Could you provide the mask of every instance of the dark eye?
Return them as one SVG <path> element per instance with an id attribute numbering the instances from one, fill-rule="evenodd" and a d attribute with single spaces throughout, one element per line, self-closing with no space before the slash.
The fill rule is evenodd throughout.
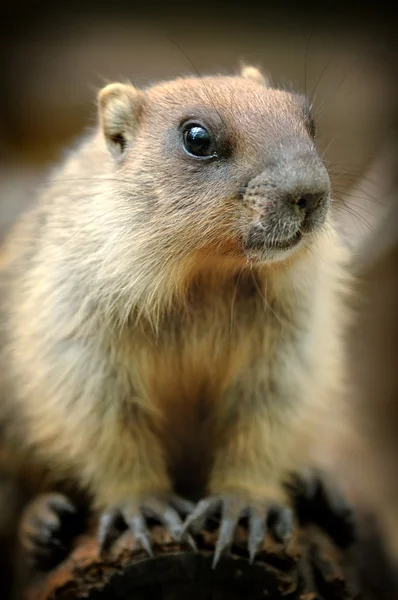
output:
<path id="1" fill-rule="evenodd" d="M 185 150 L 192 156 L 202 158 L 216 156 L 215 147 L 213 137 L 207 129 L 201 125 L 197 124 L 188 124 L 184 130 L 183 135 L 183 141 Z"/>

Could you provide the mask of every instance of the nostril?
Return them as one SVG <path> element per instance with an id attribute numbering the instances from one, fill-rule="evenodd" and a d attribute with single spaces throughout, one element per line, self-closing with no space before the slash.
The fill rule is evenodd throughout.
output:
<path id="1" fill-rule="evenodd" d="M 305 197 L 302 197 L 297 200 L 295 200 L 296 205 L 301 209 L 305 209 L 307 206 L 307 202 Z"/>
<path id="2" fill-rule="evenodd" d="M 294 204 L 301 210 L 309 211 L 317 208 L 325 199 L 325 195 L 322 193 L 310 193 L 304 194 L 293 198 Z"/>

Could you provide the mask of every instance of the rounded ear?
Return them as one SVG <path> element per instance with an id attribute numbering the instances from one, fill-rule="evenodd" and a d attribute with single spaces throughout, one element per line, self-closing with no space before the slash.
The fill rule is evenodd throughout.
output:
<path id="1" fill-rule="evenodd" d="M 241 64 L 240 72 L 242 77 L 249 79 L 255 82 L 265 86 L 269 86 L 269 79 L 262 72 L 259 68 L 249 65 Z"/>
<path id="2" fill-rule="evenodd" d="M 118 83 L 111 83 L 99 91 L 98 98 L 99 118 L 107 144 L 112 154 L 116 157 L 121 155 L 129 144 L 133 139 L 138 127 L 143 103 L 143 92 L 130 85 Z"/>

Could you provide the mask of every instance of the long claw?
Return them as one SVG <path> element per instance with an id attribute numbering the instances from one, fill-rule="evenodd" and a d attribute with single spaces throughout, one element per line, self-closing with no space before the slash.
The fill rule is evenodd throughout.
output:
<path id="1" fill-rule="evenodd" d="M 293 512 L 289 507 L 268 503 L 265 498 L 263 502 L 248 503 L 238 495 L 229 495 L 225 496 L 214 496 L 201 500 L 193 511 L 186 519 L 182 529 L 182 535 L 190 529 L 195 532 L 204 525 L 206 520 L 212 513 L 217 512 L 220 505 L 222 510 L 221 521 L 212 564 L 213 569 L 217 566 L 221 557 L 233 544 L 236 528 L 241 518 L 248 516 L 249 531 L 248 536 L 248 547 L 250 563 L 254 562 L 257 553 L 263 545 L 268 526 L 276 539 L 285 542 L 293 532 Z"/>
<path id="2" fill-rule="evenodd" d="M 155 499 L 150 499 L 143 505 L 142 509 L 145 515 L 159 519 L 164 526 L 165 526 L 172 537 L 175 541 L 179 541 L 181 537 L 181 533 L 183 525 L 182 519 L 174 508 Z"/>
<path id="3" fill-rule="evenodd" d="M 170 505 L 165 505 L 154 499 L 152 499 L 143 506 L 143 512 L 149 516 L 155 517 L 160 520 L 172 537 L 174 541 L 181 542 L 181 541 L 186 542 L 195 552 L 197 549 L 195 542 L 191 535 L 187 532 L 183 530 L 183 523 L 181 518 L 177 511 Z M 193 503 L 185 504 L 185 508 L 191 507 Z"/>
<path id="4" fill-rule="evenodd" d="M 77 507 L 70 501 L 64 496 L 60 494 L 52 494 L 49 500 L 48 504 L 58 515 L 63 516 L 69 515 L 73 516 L 78 513 Z"/>
<path id="5" fill-rule="evenodd" d="M 140 533 L 135 535 L 135 540 L 140 547 L 152 558 L 154 556 L 150 539 L 149 534 L 145 533 Z"/>
<path id="6" fill-rule="evenodd" d="M 194 510 L 186 519 L 182 527 L 181 533 L 182 537 L 189 529 L 195 533 L 201 530 L 205 523 L 210 513 L 216 510 L 221 504 L 221 499 L 215 497 L 211 497 L 202 500 L 198 503 Z"/>
<path id="7" fill-rule="evenodd" d="M 213 570 L 216 567 L 221 557 L 230 547 L 232 543 L 235 529 L 237 523 L 232 521 L 227 520 L 223 520 L 222 523 L 217 541 L 212 566 Z"/>
<path id="8" fill-rule="evenodd" d="M 256 555 L 259 551 L 264 542 L 265 535 L 267 530 L 266 519 L 267 515 L 265 510 L 262 511 L 258 510 L 252 510 L 249 519 L 249 526 L 248 547 L 250 560 L 250 564 L 253 564 Z"/>
<path id="9" fill-rule="evenodd" d="M 150 535 L 146 526 L 144 518 L 138 514 L 133 516 L 129 515 L 126 515 L 126 520 L 128 523 L 133 536 L 135 540 L 140 547 L 147 552 L 150 557 L 153 557 L 153 553 L 151 543 Z"/>
<path id="10" fill-rule="evenodd" d="M 120 512 L 117 510 L 113 510 L 103 514 L 100 518 L 98 529 L 98 538 L 99 552 L 102 556 L 109 548 L 113 540 L 116 536 L 115 531 L 117 523 L 120 517 Z"/>
<path id="11" fill-rule="evenodd" d="M 236 527 L 242 512 L 243 506 L 239 503 L 232 500 L 224 504 L 222 518 L 213 561 L 213 569 L 215 568 L 224 552 L 228 550 L 232 544 Z"/>
<path id="12" fill-rule="evenodd" d="M 185 542 L 190 546 L 193 551 L 197 552 L 197 546 L 193 538 L 189 533 L 185 533 L 181 538 L 181 541 Z"/>
<path id="13" fill-rule="evenodd" d="M 182 520 L 178 514 L 174 509 L 167 505 L 159 516 L 172 537 L 175 541 L 179 541 L 181 537 L 182 528 L 183 524 Z"/>
<path id="14" fill-rule="evenodd" d="M 176 542 L 185 541 L 193 550 L 197 550 L 195 542 L 191 535 L 183 529 L 183 522 L 177 508 L 182 512 L 192 510 L 193 504 L 179 497 L 174 497 L 166 501 L 162 498 L 148 496 L 144 498 L 136 498 L 114 507 L 100 516 L 98 531 L 98 539 L 100 555 L 104 554 L 127 526 L 130 530 L 135 541 L 149 556 L 153 556 L 152 543 L 152 537 L 147 525 L 147 518 L 154 518 L 162 523 L 162 524 Z"/>
<path id="15" fill-rule="evenodd" d="M 170 500 L 170 505 L 181 515 L 185 517 L 189 514 L 194 511 L 195 507 L 195 503 L 194 503 L 179 496 L 175 496 Z"/>

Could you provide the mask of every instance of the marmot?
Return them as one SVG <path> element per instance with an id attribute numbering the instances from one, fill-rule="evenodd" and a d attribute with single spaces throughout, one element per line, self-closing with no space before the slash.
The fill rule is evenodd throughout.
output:
<path id="1" fill-rule="evenodd" d="M 45 474 L 46 486 L 69 480 L 89 496 L 93 510 L 101 513 L 99 533 L 103 549 L 110 543 L 113 524 L 121 517 L 149 552 L 150 540 L 144 516 L 154 514 L 178 537 L 196 529 L 213 510 L 223 509 L 215 562 L 231 541 L 239 517 L 249 514 L 249 552 L 253 559 L 268 522 L 279 539 L 288 535 L 293 521 L 284 485 L 292 473 L 310 464 L 309 441 L 318 416 L 333 403 L 344 382 L 342 340 L 345 313 L 346 255 L 330 220 L 330 178 L 316 147 L 314 123 L 306 97 L 272 87 L 255 67 L 245 67 L 239 74 L 180 78 L 138 89 L 129 84 L 110 83 L 98 94 L 99 124 L 67 158 L 39 192 L 37 203 L 12 229 L 1 254 L 1 401 L 0 420 L 4 465 Z M 65 499 L 48 496 L 47 511 L 69 511 Z M 183 523 L 184 498 L 198 503 Z"/>

